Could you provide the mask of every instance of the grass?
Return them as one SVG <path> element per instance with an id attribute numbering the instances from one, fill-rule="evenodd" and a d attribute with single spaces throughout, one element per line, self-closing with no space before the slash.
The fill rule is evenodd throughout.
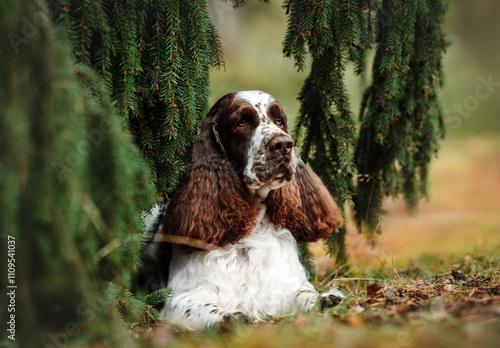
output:
<path id="1" fill-rule="evenodd" d="M 350 261 L 350 272 L 334 278 L 333 283 L 344 291 L 347 297 L 340 305 L 322 312 L 318 311 L 285 318 L 276 316 L 265 323 L 235 326 L 232 331 L 223 334 L 216 330 L 194 333 L 179 331 L 163 324 L 145 328 L 137 327 L 133 332 L 138 342 L 153 347 L 334 347 L 497 347 L 500 338 L 500 143 L 496 135 L 485 138 L 476 134 L 498 134 L 498 104 L 494 96 L 486 101 L 457 129 L 452 129 L 431 169 L 429 201 L 422 202 L 416 214 L 409 214 L 401 199 L 388 199 L 386 203 L 389 212 L 381 224 L 383 231 L 374 246 L 357 233 L 353 225 L 348 225 L 347 241 Z M 212 73 L 210 103 L 229 91 L 257 89 L 268 91 L 280 101 L 293 124 L 300 105 L 295 98 L 308 72 L 297 73 L 291 60 L 282 57 L 281 42 L 285 31 L 286 19 L 278 1 L 269 5 L 251 1 L 249 7 L 235 11 L 229 10 L 213 17 L 222 36 L 227 68 Z M 478 66 L 468 53 L 471 49 L 463 45 L 449 24 L 449 30 L 455 42 L 444 59 L 448 82 L 442 94 L 446 109 L 452 114 L 454 104 L 462 104 L 467 97 L 474 94 L 479 77 L 494 73 L 496 82 L 498 69 L 493 71 Z M 326 256 L 321 242 L 311 246 L 318 268 L 313 278 L 316 285 L 323 286 L 336 270 L 331 259 Z M 370 79 L 354 78 L 348 69 L 346 76 L 353 112 L 357 113 L 361 91 Z"/>
<path id="2" fill-rule="evenodd" d="M 313 277 L 315 285 L 321 289 L 334 277 L 331 283 L 340 288 L 348 296 L 341 304 L 330 309 L 288 317 L 275 317 L 264 323 L 236 326 L 224 333 L 214 329 L 196 333 L 181 331 L 162 323 L 149 327 L 136 326 L 130 331 L 137 339 L 137 344 L 153 347 L 232 347 L 333 347 L 496 347 L 500 340 L 500 202 L 497 198 L 500 194 L 500 148 L 498 140 L 480 138 L 452 139 L 444 143 L 439 159 L 431 170 L 431 199 L 423 203 L 415 216 L 409 214 L 400 200 L 388 201 L 389 213 L 383 223 L 383 233 L 379 237 L 376 245 L 372 246 L 356 233 L 353 226 L 348 226 L 348 243 L 351 264 L 348 272 L 339 276 L 331 259 L 325 256 L 324 247 L 319 243 L 312 246 L 318 268 Z"/>
<path id="3" fill-rule="evenodd" d="M 264 323 L 257 324 L 237 325 L 228 332 L 223 333 L 214 329 L 198 333 L 179 331 L 160 325 L 145 331 L 139 330 L 139 335 L 152 347 L 174 346 L 201 347 L 237 346 L 244 347 L 329 347 L 334 346 L 351 347 L 418 347 L 422 346 L 491 347 L 500 339 L 500 260 L 498 253 L 485 253 L 456 258 L 430 259 L 430 264 L 423 260 L 409 269 L 395 267 L 381 262 L 378 267 L 364 269 L 353 277 L 334 280 L 335 284 L 343 290 L 347 297 L 340 305 L 326 310 L 289 317 L 275 317 Z"/>

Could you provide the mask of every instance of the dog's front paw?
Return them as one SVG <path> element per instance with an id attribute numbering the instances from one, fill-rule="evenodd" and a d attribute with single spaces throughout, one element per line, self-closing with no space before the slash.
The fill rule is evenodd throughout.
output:
<path id="1" fill-rule="evenodd" d="M 339 289 L 335 288 L 331 288 L 327 291 L 322 293 L 320 299 L 320 306 L 321 310 L 339 305 L 344 300 L 345 296 Z"/>

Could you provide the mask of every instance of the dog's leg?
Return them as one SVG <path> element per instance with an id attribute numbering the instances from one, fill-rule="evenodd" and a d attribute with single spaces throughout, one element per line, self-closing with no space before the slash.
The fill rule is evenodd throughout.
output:
<path id="1" fill-rule="evenodd" d="M 320 299 L 320 309 L 330 308 L 338 305 L 342 302 L 345 297 L 345 296 L 339 289 L 335 287 L 331 287 L 326 291 L 321 294 Z"/>
<path id="2" fill-rule="evenodd" d="M 166 307 L 163 312 L 163 317 L 173 324 L 191 330 L 200 330 L 212 326 L 225 325 L 230 322 L 238 321 L 247 322 L 252 320 L 245 315 L 237 310 L 227 310 L 222 308 L 214 301 L 212 302 L 208 297 L 204 298 L 187 293 L 182 296 L 172 298 Z"/>
<path id="3" fill-rule="evenodd" d="M 345 296 L 341 291 L 333 287 L 320 294 L 314 290 L 307 289 L 299 291 L 295 299 L 295 305 L 297 309 L 305 311 L 309 311 L 314 309 L 319 300 L 319 305 L 320 309 L 330 308 L 337 305 L 341 303 Z"/>
<path id="4" fill-rule="evenodd" d="M 318 292 L 313 289 L 307 289 L 303 290 L 300 290 L 297 294 L 296 298 L 295 299 L 295 305 L 296 309 L 303 311 L 311 311 L 316 306 L 319 294 L 318 293 Z"/>

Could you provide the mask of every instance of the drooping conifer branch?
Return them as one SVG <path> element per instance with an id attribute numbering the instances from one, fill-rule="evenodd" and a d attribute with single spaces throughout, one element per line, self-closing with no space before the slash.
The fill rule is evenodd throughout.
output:
<path id="1" fill-rule="evenodd" d="M 185 164 L 184 157 L 198 130 L 207 102 L 209 74 L 209 68 L 223 64 L 218 36 L 209 17 L 205 0 L 168 1 L 164 0 L 102 0 L 75 2 L 65 0 L 57 18 L 73 45 L 76 61 L 91 67 L 100 74 L 116 108 L 128 123 L 135 140 L 148 164 L 150 180 L 156 185 L 158 194 L 165 197 L 175 188 Z"/>
<path id="2" fill-rule="evenodd" d="M 406 1 L 383 0 L 378 11 L 378 46 L 373 66 L 372 83 L 365 94 L 361 117 L 362 124 L 356 152 L 356 160 L 359 172 L 356 199 L 356 220 L 361 231 L 380 232 L 379 220 L 383 212 L 382 200 L 386 196 L 403 194 L 409 208 L 414 209 L 421 197 L 426 195 L 428 166 L 431 159 L 438 149 L 440 140 L 444 135 L 442 112 L 439 100 L 438 89 L 442 82 L 441 58 L 447 45 L 444 36 L 442 22 L 446 7 L 445 1 L 416 0 Z"/>
<path id="3" fill-rule="evenodd" d="M 113 311 L 116 303 L 103 298 L 101 290 L 110 282 L 121 288 L 129 284 L 132 270 L 137 268 L 137 255 L 141 245 L 139 235 L 142 228 L 140 212 L 151 206 L 154 188 L 143 177 L 145 165 L 127 130 L 109 99 L 107 84 L 102 83 L 102 77 L 85 65 L 75 67 L 74 50 L 70 50 L 60 32 L 51 25 L 42 0 L 25 2 L 11 2 L 0 5 L 0 36 L 6 38 L 12 35 L 19 40 L 21 27 L 29 22 L 35 35 L 26 41 L 0 40 L 0 80 L 5 82 L 0 87 L 0 165 L 2 176 L 0 183 L 0 230 L 9 234 L 16 243 L 16 285 L 27 290 L 17 301 L 16 313 L 23 313 L 23 320 L 18 320 L 16 341 L 23 347 L 35 347 L 50 344 L 50 335 L 66 331 L 69 322 L 76 326 L 90 320 L 93 324 L 84 336 L 94 334 L 98 338 L 109 332 L 121 332 L 119 326 L 110 327 L 109 323 L 119 320 Z M 66 23 L 77 31 L 74 36 L 85 48 L 88 33 L 92 40 L 101 40 L 101 33 L 92 37 L 87 29 Z M 124 346 L 119 334 L 110 339 L 110 345 Z M 34 18 L 44 20 L 44 24 L 36 27 L 30 22 Z M 91 54 L 78 55 L 84 60 L 92 62 Z M 93 18 L 85 11 L 85 22 Z M 2 278 L 7 279 L 6 268 L 1 273 Z M 86 315 L 91 307 L 92 316 Z"/>
<path id="4" fill-rule="evenodd" d="M 288 25 L 283 45 L 284 55 L 292 57 L 298 70 L 304 70 L 308 56 L 312 56 L 311 70 L 300 94 L 301 107 L 295 132 L 303 156 L 323 179 L 339 203 L 355 202 L 355 215 L 359 230 L 370 232 L 379 231 L 380 218 L 383 214 L 382 199 L 389 194 L 403 194 L 410 208 L 414 208 L 426 190 L 428 165 L 444 133 L 438 90 L 442 80 L 441 57 L 446 45 L 441 23 L 446 9 L 445 1 L 415 0 L 337 0 L 327 1 L 285 0 L 284 6 L 288 15 Z M 365 93 L 360 114 L 360 128 L 354 120 L 343 78 L 347 63 L 353 62 L 356 74 L 361 74 L 366 70 L 367 53 L 373 45 L 377 46 L 372 67 L 372 83 Z M 335 253 L 338 246 L 343 247 L 343 229 L 326 242 L 330 252 Z M 356 188 L 352 180 L 356 175 L 358 179 Z M 341 251 L 337 258 L 344 259 Z"/>

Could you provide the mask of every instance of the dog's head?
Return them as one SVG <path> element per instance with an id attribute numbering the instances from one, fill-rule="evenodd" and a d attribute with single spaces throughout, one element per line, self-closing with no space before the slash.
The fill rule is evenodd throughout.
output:
<path id="1" fill-rule="evenodd" d="M 279 103 L 269 94 L 259 91 L 246 91 L 227 94 L 218 100 L 211 109 L 203 123 L 198 137 L 193 146 L 192 159 L 167 210 L 164 233 L 186 236 L 221 246 L 236 242 L 249 234 L 255 226 L 257 214 L 264 205 L 272 222 L 281 227 L 290 229 L 296 240 L 301 243 L 313 241 L 325 237 L 339 226 L 342 220 L 336 205 L 319 177 L 310 170 L 295 153 L 294 142 L 288 134 L 288 119 Z"/>
<path id="2" fill-rule="evenodd" d="M 228 94 L 221 98 L 214 106 L 209 114 L 208 122 L 213 122 L 213 132 L 220 141 L 219 145 L 233 166 L 240 175 L 247 188 L 254 190 L 258 190 L 265 186 L 272 190 L 284 185 L 294 177 L 296 166 L 296 158 L 293 139 L 288 135 L 289 127 L 287 117 L 279 103 L 269 94 L 259 91 L 245 91 Z"/>

